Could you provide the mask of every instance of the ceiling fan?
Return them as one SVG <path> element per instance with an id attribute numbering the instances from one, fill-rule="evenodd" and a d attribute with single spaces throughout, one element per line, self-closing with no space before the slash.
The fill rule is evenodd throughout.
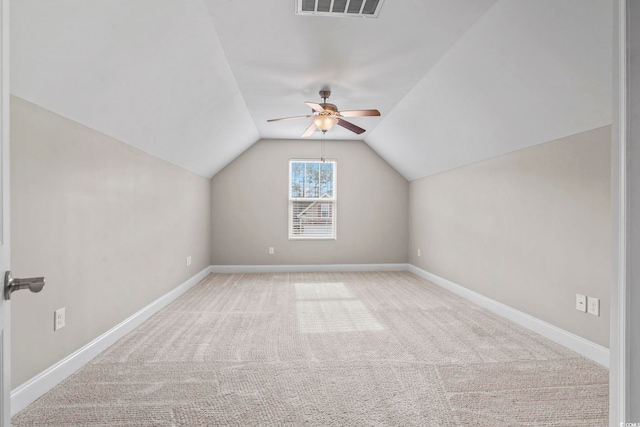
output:
<path id="1" fill-rule="evenodd" d="M 272 119 L 266 121 L 271 122 L 296 119 L 312 118 L 312 123 L 301 136 L 308 137 L 318 129 L 325 133 L 337 124 L 357 134 L 365 133 L 365 129 L 345 120 L 344 117 L 380 116 L 380 112 L 376 109 L 356 110 L 339 111 L 336 105 L 325 102 L 332 92 L 328 90 L 321 90 L 319 93 L 321 98 L 323 98 L 323 103 L 320 104 L 311 102 L 304 102 L 314 111 L 309 115 Z"/>

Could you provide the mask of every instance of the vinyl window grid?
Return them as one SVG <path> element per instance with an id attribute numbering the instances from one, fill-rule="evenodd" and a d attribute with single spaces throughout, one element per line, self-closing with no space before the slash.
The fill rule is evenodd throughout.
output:
<path id="1" fill-rule="evenodd" d="M 337 203 L 337 162 L 332 159 L 291 159 L 289 163 L 289 186 L 288 232 L 290 240 L 334 240 L 338 237 L 336 233 Z M 321 179 L 323 173 L 329 173 L 329 179 L 325 176 Z M 315 168 L 318 174 L 317 179 L 313 176 Z"/>

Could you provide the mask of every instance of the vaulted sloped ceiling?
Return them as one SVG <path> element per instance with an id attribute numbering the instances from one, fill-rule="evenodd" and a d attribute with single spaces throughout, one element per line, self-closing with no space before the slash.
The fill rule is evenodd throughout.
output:
<path id="1" fill-rule="evenodd" d="M 211 176 L 235 158 L 258 139 L 259 135 L 228 62 L 206 7 L 200 0 L 57 0 L 53 2 L 38 0 L 11 1 L 11 93 L 104 133 L 133 146 L 204 176 Z"/>
<path id="2" fill-rule="evenodd" d="M 612 118 L 612 4 L 607 1 L 519 1 L 507 0 L 497 4 L 447 52 L 367 138 L 366 142 L 407 178 L 411 180 L 609 124 Z"/>
<path id="3" fill-rule="evenodd" d="M 266 119 L 309 114 L 304 101 L 320 102 L 318 91 L 327 86 L 333 92 L 329 101 L 344 109 L 378 108 L 383 116 L 351 119 L 368 132 L 359 136 L 337 126 L 325 135 L 329 139 L 362 139 L 410 180 L 611 123 L 612 0 L 385 0 L 378 19 L 295 16 L 295 0 L 55 0 L 15 0 L 11 2 L 11 93 L 203 176 L 212 176 L 261 138 L 298 138 L 308 125 L 307 120 L 267 123 Z"/>

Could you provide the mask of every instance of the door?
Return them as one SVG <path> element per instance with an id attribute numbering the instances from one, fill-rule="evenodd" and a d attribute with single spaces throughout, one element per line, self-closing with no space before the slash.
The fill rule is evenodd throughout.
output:
<path id="1" fill-rule="evenodd" d="M 9 80 L 9 0 L 0 0 L 0 274 L 0 278 L 4 278 L 5 274 L 10 268 L 9 229 Z M 4 299 L 4 292 L 0 292 L 0 301 L 0 427 L 9 427 L 11 414 L 10 407 L 10 382 L 9 373 L 10 363 L 9 356 L 10 352 L 9 319 L 10 302 Z"/>

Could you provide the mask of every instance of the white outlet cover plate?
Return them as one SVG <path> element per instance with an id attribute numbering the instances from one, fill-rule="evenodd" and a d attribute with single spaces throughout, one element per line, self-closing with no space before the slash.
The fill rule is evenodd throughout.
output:
<path id="1" fill-rule="evenodd" d="M 55 331 L 64 327 L 66 323 L 66 308 L 62 308 L 54 311 L 54 331 Z"/>
<path id="2" fill-rule="evenodd" d="M 599 308 L 600 302 L 598 298 L 588 297 L 587 300 L 587 312 L 592 315 L 599 316 Z"/>
<path id="3" fill-rule="evenodd" d="M 576 294 L 576 310 L 583 312 L 587 312 L 587 297 L 584 295 L 580 294 Z"/>

